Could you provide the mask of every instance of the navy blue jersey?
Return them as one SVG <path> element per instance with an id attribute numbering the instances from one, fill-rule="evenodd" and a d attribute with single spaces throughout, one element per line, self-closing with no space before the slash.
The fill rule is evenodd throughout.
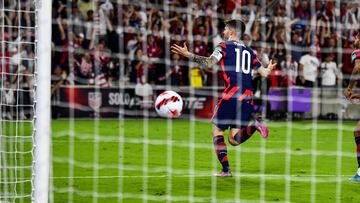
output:
<path id="1" fill-rule="evenodd" d="M 219 60 L 219 64 L 223 72 L 223 76 L 225 81 L 225 88 L 223 96 L 223 99 L 227 100 L 230 99 L 236 99 L 240 100 L 245 94 L 252 94 L 253 90 L 252 79 L 252 71 L 257 69 L 262 66 L 261 62 L 257 57 L 253 50 L 247 46 L 241 43 L 234 41 L 227 41 L 220 43 L 216 46 L 213 54 L 211 55 Z"/>

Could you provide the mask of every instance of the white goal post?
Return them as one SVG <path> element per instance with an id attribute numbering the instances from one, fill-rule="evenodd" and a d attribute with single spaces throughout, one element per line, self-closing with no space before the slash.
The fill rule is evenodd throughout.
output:
<path id="1" fill-rule="evenodd" d="M 35 142 L 33 166 L 33 181 L 32 202 L 37 203 L 43 203 L 48 202 L 49 184 L 50 160 L 50 125 L 51 121 L 50 112 L 50 103 L 51 93 L 50 95 L 51 83 L 51 29 L 52 17 L 51 13 L 52 9 L 52 1 L 46 0 L 36 0 L 35 4 L 36 10 L 36 37 L 35 42 L 37 46 L 36 53 L 36 69 L 35 73 L 36 77 L 36 86 L 35 131 Z"/>

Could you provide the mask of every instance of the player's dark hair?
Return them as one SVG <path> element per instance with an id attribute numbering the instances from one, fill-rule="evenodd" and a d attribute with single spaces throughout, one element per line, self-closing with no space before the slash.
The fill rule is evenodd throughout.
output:
<path id="1" fill-rule="evenodd" d="M 232 19 L 231 20 L 225 21 L 225 26 L 227 26 L 236 30 L 240 35 L 244 34 L 246 27 L 245 28 L 245 23 L 240 20 Z"/>

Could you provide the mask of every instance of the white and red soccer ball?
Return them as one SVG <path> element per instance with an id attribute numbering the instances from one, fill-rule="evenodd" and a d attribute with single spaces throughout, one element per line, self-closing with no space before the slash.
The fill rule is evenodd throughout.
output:
<path id="1" fill-rule="evenodd" d="M 175 118 L 180 117 L 183 106 L 183 101 L 180 95 L 173 91 L 165 91 L 159 95 L 156 99 L 155 104 L 155 109 L 158 114 L 162 117 L 171 118 Z"/>

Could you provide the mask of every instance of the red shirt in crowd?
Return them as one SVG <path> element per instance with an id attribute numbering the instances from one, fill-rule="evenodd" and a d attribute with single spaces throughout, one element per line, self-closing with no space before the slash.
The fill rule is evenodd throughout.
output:
<path id="1" fill-rule="evenodd" d="M 199 41 L 201 42 L 195 42 L 193 46 L 193 50 L 195 54 L 202 56 L 206 56 L 207 49 L 207 45 L 203 42 Z"/>
<path id="2" fill-rule="evenodd" d="M 9 52 L 5 51 L 6 52 L 1 52 L 1 49 L 0 52 L 0 56 L 4 61 L 4 63 L 1 63 L 0 68 L 0 72 L 3 73 L 8 73 L 9 71 L 9 59 L 10 55 Z"/>

